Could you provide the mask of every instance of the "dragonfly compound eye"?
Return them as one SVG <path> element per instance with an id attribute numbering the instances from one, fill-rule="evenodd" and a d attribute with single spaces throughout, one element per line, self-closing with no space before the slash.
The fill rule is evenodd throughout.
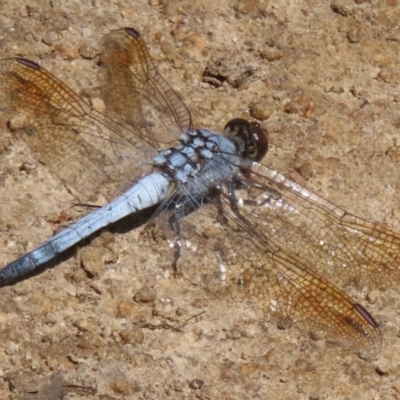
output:
<path id="1" fill-rule="evenodd" d="M 238 147 L 238 149 L 242 155 L 255 161 L 260 161 L 266 154 L 268 150 L 268 136 L 266 130 L 260 127 L 258 123 L 248 121 L 241 118 L 236 118 L 229 121 L 224 128 L 224 134 L 234 140 Z"/>

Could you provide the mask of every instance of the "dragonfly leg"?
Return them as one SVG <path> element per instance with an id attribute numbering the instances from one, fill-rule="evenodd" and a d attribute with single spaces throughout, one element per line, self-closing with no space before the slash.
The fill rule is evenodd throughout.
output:
<path id="1" fill-rule="evenodd" d="M 239 190 L 244 188 L 249 187 L 260 190 L 264 192 L 270 195 L 265 199 L 264 204 L 268 202 L 272 199 L 275 200 L 280 200 L 281 196 L 280 192 L 270 187 L 251 178 L 247 177 L 243 175 L 236 181 L 234 181 L 234 185 L 231 190 Z M 244 200 L 244 204 L 254 206 L 253 202 L 248 200 Z"/>
<path id="2" fill-rule="evenodd" d="M 228 224 L 228 220 L 226 216 L 224 214 L 223 204 L 222 202 L 221 195 L 217 195 L 219 196 L 215 196 L 214 204 L 216 205 L 218 212 L 218 221 L 222 224 L 220 225 L 227 226 Z"/>
<path id="3" fill-rule="evenodd" d="M 178 272 L 177 265 L 178 261 L 181 256 L 181 245 L 180 236 L 181 232 L 180 227 L 180 220 L 182 216 L 180 212 L 174 212 L 171 216 L 168 221 L 174 236 L 173 240 L 173 244 L 172 249 L 173 247 L 174 258 L 172 264 L 173 271 L 175 276 L 179 275 Z"/>
<path id="4" fill-rule="evenodd" d="M 212 190 L 206 197 L 197 199 L 188 195 L 185 199 L 178 201 L 171 201 L 170 205 L 173 205 L 168 209 L 172 212 L 168 219 L 168 223 L 173 233 L 172 248 L 174 255 L 172 266 L 175 275 L 178 275 L 178 271 L 177 264 L 182 252 L 181 237 L 180 220 L 186 216 L 194 212 L 204 204 L 212 201 L 216 206 L 218 210 L 218 217 L 221 223 L 226 225 L 228 221 L 223 212 L 222 202 L 218 190 Z"/>
<path id="5" fill-rule="evenodd" d="M 235 188 L 236 188 L 234 184 L 228 184 L 228 195 L 227 197 L 232 211 L 242 224 L 242 227 L 247 231 L 251 231 L 255 229 L 251 222 L 241 214 L 238 205 L 238 200 L 235 193 Z M 267 236 L 263 234 L 262 230 L 258 230 L 254 236 L 265 246 L 270 247 L 270 242 Z M 246 200 L 243 200 L 243 203 L 250 206 L 255 206 L 259 205 L 258 203 Z"/>

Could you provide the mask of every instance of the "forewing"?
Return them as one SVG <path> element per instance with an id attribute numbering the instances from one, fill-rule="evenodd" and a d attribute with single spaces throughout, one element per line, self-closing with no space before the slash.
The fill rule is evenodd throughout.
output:
<path id="1" fill-rule="evenodd" d="M 155 149 L 145 142 L 138 131 L 129 130 L 94 109 L 71 89 L 40 66 L 30 61 L 18 58 L 0 60 L 0 108 L 10 120 L 11 129 L 22 133 L 34 155 L 39 161 L 49 166 L 60 179 L 88 198 L 102 190 L 113 193 L 123 184 L 150 170 L 152 166 L 143 162 L 146 151 L 151 155 L 155 153 Z"/>
<path id="2" fill-rule="evenodd" d="M 124 28 L 107 34 L 103 42 L 103 51 L 101 57 L 101 61 L 105 70 L 106 80 L 103 90 L 104 99 L 108 110 L 114 118 L 121 123 L 130 125 L 142 131 L 147 138 L 155 144 L 157 143 L 171 145 L 180 137 L 181 133 L 189 131 L 192 127 L 191 116 L 186 106 L 178 95 L 163 78 L 159 73 L 151 58 L 143 40 L 137 31 L 131 28 Z M 132 107 L 139 104 L 141 107 Z"/>

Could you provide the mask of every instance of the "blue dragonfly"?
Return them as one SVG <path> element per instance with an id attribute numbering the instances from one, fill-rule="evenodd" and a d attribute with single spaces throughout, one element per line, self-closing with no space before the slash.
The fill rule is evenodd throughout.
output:
<path id="1" fill-rule="evenodd" d="M 4 286 L 15 282 L 36 270 L 92 234 L 128 216 L 156 206 L 152 221 L 165 235 L 168 247 L 172 248 L 174 268 L 201 276 L 200 283 L 210 290 L 217 281 L 219 294 L 238 295 L 251 302 L 265 314 L 290 323 L 295 322 L 313 332 L 323 332 L 353 348 L 376 354 L 382 345 L 379 325 L 363 306 L 344 293 L 340 286 L 355 276 L 378 281 L 388 281 L 398 274 L 400 235 L 350 214 L 272 169 L 260 164 L 268 149 L 268 139 L 265 131 L 257 124 L 238 118 L 228 122 L 222 134 L 205 129 L 194 129 L 189 111 L 179 96 L 159 73 L 140 34 L 134 28 L 124 28 L 107 34 L 104 40 L 100 60 L 106 80 L 102 93 L 106 111 L 99 111 L 49 72 L 34 62 L 23 58 L 9 58 L 0 61 L 0 109 L 7 115 L 10 130 L 24 139 L 37 160 L 47 165 L 60 180 L 87 199 L 104 192 L 116 194 L 113 200 L 76 221 L 31 251 L 5 266 L 0 272 L 0 284 Z M 205 247 L 212 249 L 206 258 L 203 251 Z"/>

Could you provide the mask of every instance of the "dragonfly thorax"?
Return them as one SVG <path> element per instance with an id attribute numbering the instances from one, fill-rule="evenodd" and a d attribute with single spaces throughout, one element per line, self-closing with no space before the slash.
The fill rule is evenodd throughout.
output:
<path id="1" fill-rule="evenodd" d="M 175 181 L 179 183 L 186 183 L 196 177 L 195 182 L 202 179 L 201 176 L 207 176 L 207 181 L 212 182 L 214 187 L 236 174 L 241 163 L 241 158 L 235 142 L 229 138 L 204 129 L 198 129 L 182 134 L 181 143 L 176 146 L 160 152 L 154 159 L 154 164 Z"/>

